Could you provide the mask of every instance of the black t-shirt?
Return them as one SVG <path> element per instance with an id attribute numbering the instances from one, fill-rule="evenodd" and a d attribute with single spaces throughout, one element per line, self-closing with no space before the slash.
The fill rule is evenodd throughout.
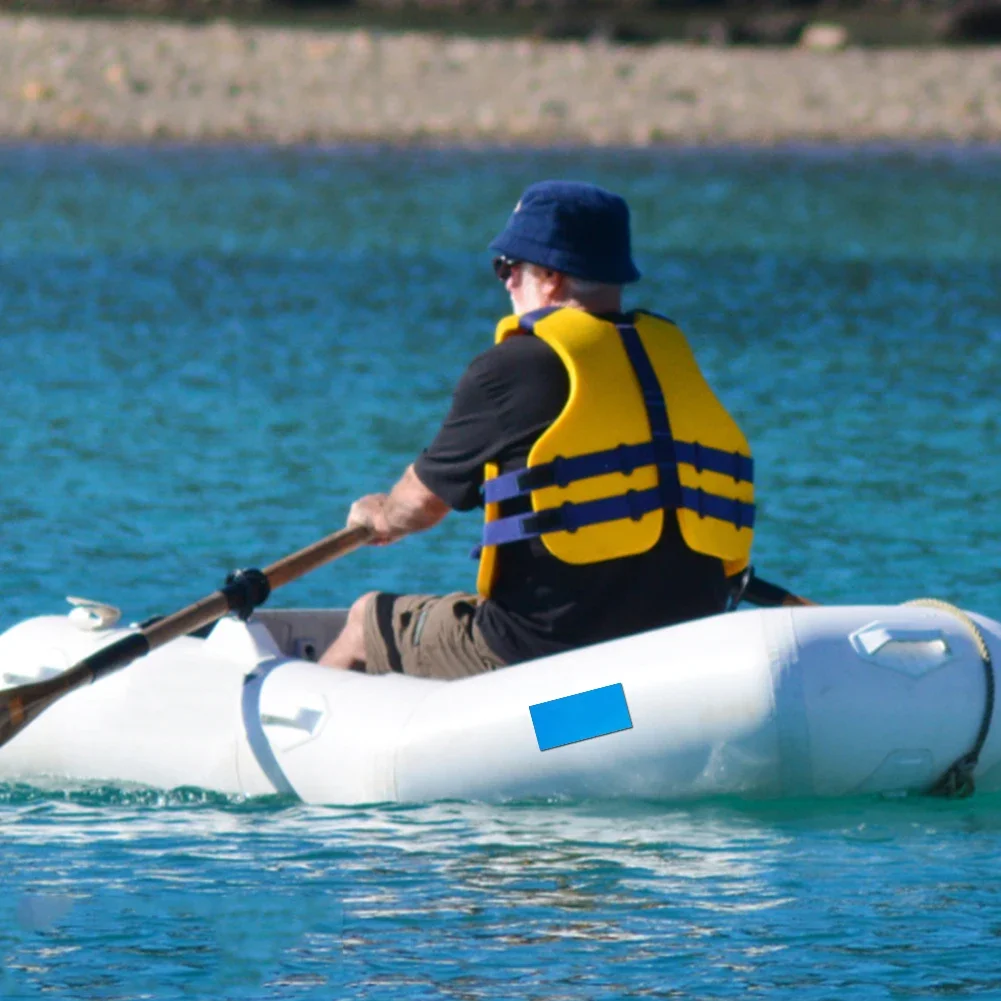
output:
<path id="1" fill-rule="evenodd" d="M 660 541 L 644 554 L 592 564 L 570 565 L 551 555 L 538 538 L 498 547 L 498 574 L 490 598 L 477 606 L 477 621 L 489 646 L 509 664 L 722 611 L 727 596 L 722 561 L 693 552 L 682 541 L 676 518 L 668 512 Z M 497 462 L 502 473 L 525 467 L 533 444 L 565 408 L 569 394 L 568 371 L 554 350 L 536 336 L 519 334 L 475 357 L 455 387 L 451 409 L 433 442 L 415 462 L 415 472 L 425 486 L 456 510 L 467 511 L 480 506 L 485 462 Z M 503 503 L 502 516 L 530 510 L 528 497 Z"/>

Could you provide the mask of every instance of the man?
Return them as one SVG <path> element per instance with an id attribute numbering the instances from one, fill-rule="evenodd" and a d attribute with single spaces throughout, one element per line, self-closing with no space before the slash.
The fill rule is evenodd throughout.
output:
<path id="1" fill-rule="evenodd" d="M 374 531 L 373 544 L 386 544 L 436 525 L 450 511 L 486 506 L 477 595 L 422 596 L 367 593 L 352 605 L 345 630 L 321 659 L 330 666 L 455 678 L 722 611 L 728 598 L 727 574 L 741 571 L 748 563 L 754 514 L 751 459 L 745 438 L 701 377 L 682 333 L 669 321 L 650 313 L 622 314 L 622 288 L 640 278 L 631 256 L 629 209 L 623 199 L 594 185 L 547 180 L 527 189 L 502 233 L 491 244 L 495 270 L 510 296 L 514 315 L 500 322 L 495 346 L 473 360 L 455 388 L 450 413 L 433 441 L 389 493 L 364 496 L 351 507 L 347 525 L 367 525 Z"/>

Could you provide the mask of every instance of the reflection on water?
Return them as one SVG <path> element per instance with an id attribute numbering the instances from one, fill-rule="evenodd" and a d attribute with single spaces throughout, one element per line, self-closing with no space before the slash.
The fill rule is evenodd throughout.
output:
<path id="1" fill-rule="evenodd" d="M 943 982 L 957 974 L 956 945 L 986 935 L 997 900 L 992 873 L 1001 799 L 989 796 L 958 804 L 916 799 L 756 804 L 717 802 L 670 810 L 651 804 L 511 804 L 507 808 L 454 802 L 413 807 L 315 808 L 280 801 L 247 803 L 183 792 L 153 798 L 149 792 L 83 788 L 68 794 L 6 787 L 0 790 L 6 807 L 0 866 L 5 876 L 2 948 L 8 981 L 24 990 L 76 991 L 75 997 L 111 997 L 107 973 L 155 997 L 185 997 L 183 983 L 247 993 L 226 996 L 270 997 L 282 982 L 320 998 L 333 987 L 411 998 L 432 987 L 470 997 L 495 996 L 512 977 L 529 977 L 527 996 L 599 997 L 617 991 L 655 992 L 667 976 L 674 989 L 723 998 L 737 986 L 787 994 L 864 975 L 870 983 L 908 983 L 905 960 L 919 935 L 924 956 L 934 956 Z M 929 910 L 963 913 L 961 927 L 926 920 Z M 962 974 L 979 986 L 992 983 L 987 961 Z"/>
<path id="2" fill-rule="evenodd" d="M 513 976 L 530 976 L 529 997 L 555 996 L 556 985 L 578 984 L 567 996 L 599 996 L 619 990 L 653 991 L 666 975 L 678 989 L 721 998 L 735 987 L 791 993 L 865 975 L 870 983 L 907 983 L 906 965 L 916 934 L 936 958 L 943 982 L 956 975 L 955 947 L 986 934 L 997 895 L 989 878 L 1001 801 L 990 797 L 955 805 L 919 800 L 746 804 L 719 802 L 666 811 L 654 805 L 532 804 L 497 807 L 446 802 L 422 807 L 320 808 L 196 798 L 184 793 L 152 803 L 147 793 L 89 789 L 66 795 L 5 788 L 5 840 L 0 851 L 7 901 L 1 944 L 9 981 L 22 989 L 84 992 L 73 996 L 102 997 L 114 977 L 160 997 L 182 996 L 186 976 L 206 990 L 248 991 L 227 996 L 270 997 L 280 982 L 320 997 L 334 986 L 408 998 L 432 986 L 470 997 L 491 996 Z M 960 908 L 966 921 L 930 932 L 927 911 Z M 986 963 L 963 974 L 979 986 L 990 982 Z"/>

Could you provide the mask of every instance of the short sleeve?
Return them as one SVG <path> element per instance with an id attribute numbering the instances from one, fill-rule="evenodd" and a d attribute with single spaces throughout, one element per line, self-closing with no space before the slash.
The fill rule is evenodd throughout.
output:
<path id="1" fill-rule="evenodd" d="M 449 412 L 435 438 L 414 463 L 415 473 L 426 487 L 457 511 L 471 510 L 481 505 L 481 490 L 484 474 L 484 464 L 491 460 L 497 446 L 498 432 L 497 407 L 485 388 L 483 374 L 489 363 L 485 355 L 481 355 L 472 362 L 455 387 Z"/>

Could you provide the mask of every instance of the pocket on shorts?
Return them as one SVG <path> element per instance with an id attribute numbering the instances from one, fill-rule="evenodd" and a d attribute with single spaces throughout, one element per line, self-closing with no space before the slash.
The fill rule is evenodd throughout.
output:
<path id="1" fill-rule="evenodd" d="M 421 643 L 421 639 L 431 611 L 430 607 L 426 605 L 416 613 L 416 620 L 413 626 L 411 641 L 414 648 L 419 648 Z"/>
<path id="2" fill-rule="evenodd" d="M 465 676 L 477 661 L 475 646 L 472 641 L 472 617 L 475 612 L 475 606 L 464 593 L 454 593 L 442 597 L 420 611 L 425 617 L 423 622 L 415 623 L 411 635 L 411 642 L 418 673 L 424 677 L 451 678 Z"/>

